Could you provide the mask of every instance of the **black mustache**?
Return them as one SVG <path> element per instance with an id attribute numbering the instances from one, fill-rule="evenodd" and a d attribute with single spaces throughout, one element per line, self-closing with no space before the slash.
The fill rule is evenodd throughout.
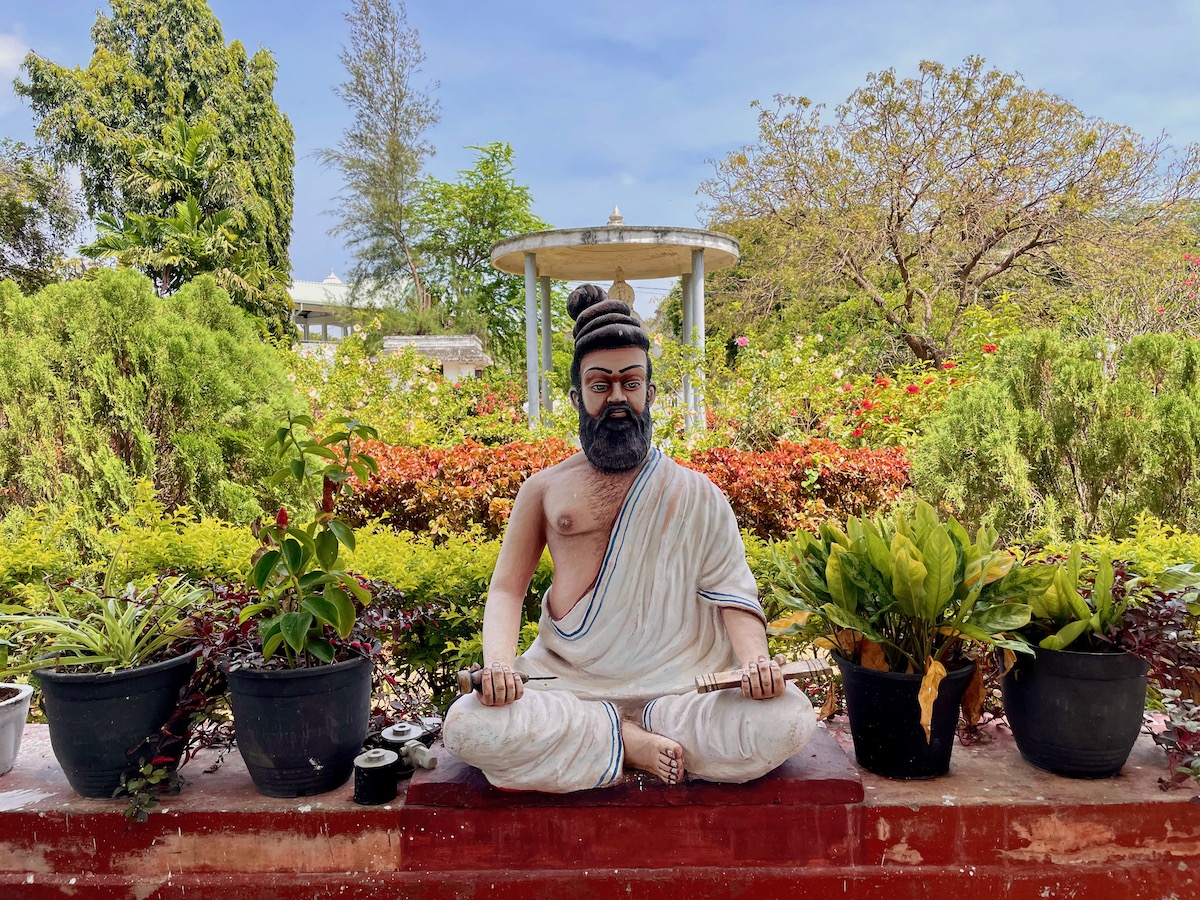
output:
<path id="1" fill-rule="evenodd" d="M 604 407 L 596 418 L 601 421 L 607 421 L 615 412 L 624 412 L 628 418 L 633 419 L 637 414 L 629 403 L 625 402 L 617 402 L 608 404 Z"/>

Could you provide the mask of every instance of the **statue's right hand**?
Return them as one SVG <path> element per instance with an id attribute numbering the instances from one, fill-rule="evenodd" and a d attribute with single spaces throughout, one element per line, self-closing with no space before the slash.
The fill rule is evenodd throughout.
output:
<path id="1" fill-rule="evenodd" d="M 509 665 L 496 662 L 481 669 L 481 698 L 483 705 L 491 707 L 505 706 L 521 698 L 524 692 L 524 684 Z"/>

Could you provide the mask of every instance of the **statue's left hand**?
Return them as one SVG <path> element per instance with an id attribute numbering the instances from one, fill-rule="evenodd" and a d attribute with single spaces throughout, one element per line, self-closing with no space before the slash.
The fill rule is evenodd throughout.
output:
<path id="1" fill-rule="evenodd" d="M 761 700 L 768 699 L 781 695 L 786 685 L 781 672 L 782 656 L 776 656 L 773 660 L 761 655 L 755 659 L 747 660 L 742 667 L 743 674 L 741 684 L 743 695 L 750 699 Z"/>

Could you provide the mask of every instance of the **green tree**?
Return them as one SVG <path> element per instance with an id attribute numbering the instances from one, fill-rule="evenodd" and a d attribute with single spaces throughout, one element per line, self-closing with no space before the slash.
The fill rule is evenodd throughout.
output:
<path id="1" fill-rule="evenodd" d="M 151 277 L 160 296 L 171 294 L 196 275 L 210 272 L 241 307 L 257 314 L 277 338 L 289 335 L 290 303 L 285 284 L 285 273 L 268 265 L 263 246 L 244 240 L 248 224 L 242 200 L 251 189 L 247 180 L 239 180 L 246 167 L 231 166 L 213 128 L 204 122 L 192 128 L 180 118 L 163 128 L 161 141 L 138 140 L 132 164 L 121 183 L 155 200 L 165 212 L 144 214 L 130 211 L 119 217 L 103 212 L 97 220 L 99 238 L 81 251 L 92 258 L 114 256 L 123 264 L 135 267 Z"/>
<path id="2" fill-rule="evenodd" d="M 330 233 L 343 236 L 356 259 L 350 277 L 355 295 L 405 278 L 412 283 L 411 300 L 418 311 L 428 310 L 432 301 L 425 289 L 415 246 L 420 224 L 413 211 L 418 199 L 422 164 L 434 150 L 423 135 L 439 118 L 438 104 L 415 82 L 425 58 L 416 28 L 410 28 L 402 0 L 356 0 L 345 17 L 350 26 L 349 42 L 339 57 L 349 77 L 334 90 L 349 108 L 353 119 L 336 148 L 319 149 L 317 156 L 325 166 L 339 171 L 344 181 L 337 211 L 339 222 Z"/>
<path id="3" fill-rule="evenodd" d="M 0 280 L 12 279 L 25 291 L 35 291 L 55 280 L 64 250 L 76 232 L 79 213 L 61 168 L 44 158 L 43 154 L 24 144 L 6 139 L 0 142 Z"/>
<path id="4" fill-rule="evenodd" d="M 516 234 L 547 229 L 549 225 L 530 212 L 532 200 L 527 187 L 515 183 L 512 147 L 507 143 L 495 142 L 475 149 L 479 156 L 473 168 L 458 172 L 459 180 L 452 183 L 429 178 L 422 183 L 415 213 L 422 229 L 417 246 L 428 291 L 436 297 L 449 319 L 459 317 L 467 324 L 477 322 L 491 352 L 514 368 L 524 361 L 524 284 L 519 278 L 501 273 L 490 265 L 490 247 L 497 241 Z"/>
<path id="5" fill-rule="evenodd" d="M 989 305 L 1002 295 L 1000 278 L 1022 272 L 1037 278 L 1062 278 L 1073 248 L 1102 246 L 1111 235 L 1157 234 L 1160 226 L 1186 214 L 1186 200 L 1196 196 L 1200 149 L 1190 146 L 1169 164 L 1166 140 L 1147 141 L 1128 128 L 1085 115 L 1065 99 L 1025 87 L 1018 75 L 985 69 L 981 58 L 971 57 L 952 71 L 935 62 L 921 62 L 917 78 L 899 79 L 893 69 L 874 74 L 835 111 L 832 122 L 822 120 L 823 107 L 801 97 L 777 96 L 775 109 L 759 108 L 759 140 L 716 163 L 716 175 L 702 186 L 716 221 L 735 231 L 748 221 L 771 229 L 770 251 L 764 254 L 763 269 L 785 259 L 788 273 L 802 273 L 812 286 L 836 286 L 862 293 L 918 360 L 940 363 L 953 348 L 973 307 Z"/>
<path id="6" fill-rule="evenodd" d="M 245 247 L 261 248 L 265 267 L 288 273 L 293 198 L 294 136 L 290 122 L 272 99 L 277 70 L 269 50 L 261 49 L 250 58 L 238 40 L 226 45 L 220 24 L 203 0 L 111 0 L 111 15 L 99 14 L 91 32 L 96 48 L 87 69 L 68 69 L 30 52 L 24 62 L 29 81 L 16 83 L 17 92 L 27 97 L 39 122 L 38 133 L 59 162 L 79 166 L 88 214 L 170 216 L 183 197 L 128 177 L 133 169 L 152 170 L 145 156 L 148 146 L 162 142 L 163 130 L 177 120 L 212 127 L 224 151 L 231 181 L 238 186 L 235 214 L 244 221 L 240 238 Z"/>

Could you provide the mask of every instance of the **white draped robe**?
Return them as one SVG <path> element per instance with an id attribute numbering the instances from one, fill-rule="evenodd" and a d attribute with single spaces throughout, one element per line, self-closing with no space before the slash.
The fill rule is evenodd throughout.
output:
<path id="1" fill-rule="evenodd" d="M 742 609 L 764 619 L 735 518 L 726 498 L 705 475 L 682 467 L 654 447 L 618 513 L 594 586 L 559 620 L 549 612 L 550 588 L 543 603 L 537 639 L 513 667 L 530 676 L 554 676 L 554 680 L 528 682 L 525 697 L 504 707 L 484 707 L 476 694 L 458 699 L 448 711 L 443 731 L 445 746 L 461 759 L 482 769 L 493 785 L 558 792 L 610 785 L 620 778 L 623 766 L 622 717 L 678 742 L 684 749 L 684 766 L 691 776 L 714 781 L 743 782 L 767 773 L 800 749 L 812 735 L 816 718 L 806 697 L 791 684 L 781 697 L 760 701 L 745 699 L 737 689 L 697 695 L 694 676 L 739 666 L 721 618 L 722 608 Z"/>

